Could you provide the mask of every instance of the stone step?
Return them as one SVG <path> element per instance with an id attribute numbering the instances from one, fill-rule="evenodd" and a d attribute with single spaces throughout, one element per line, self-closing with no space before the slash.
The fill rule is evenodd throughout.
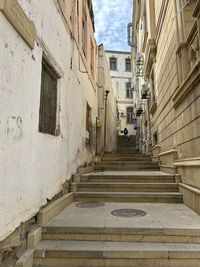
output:
<path id="1" fill-rule="evenodd" d="M 134 146 L 132 145 L 120 145 L 117 147 L 117 151 L 125 150 L 129 151 L 127 150 L 131 150 L 135 152 L 136 153 L 138 153 Z"/>
<path id="2" fill-rule="evenodd" d="M 131 156 L 127 157 L 126 155 L 122 156 L 104 156 L 102 160 L 107 161 L 115 161 L 113 160 L 118 161 L 152 161 L 150 157 L 129 157 Z"/>
<path id="3" fill-rule="evenodd" d="M 109 156 L 116 157 L 120 157 L 118 156 L 125 157 L 130 157 L 145 158 L 151 158 L 151 157 L 150 155 L 146 155 L 137 153 L 133 154 L 134 153 L 105 153 L 104 156 L 109 157 Z"/>
<path id="4" fill-rule="evenodd" d="M 81 182 L 88 182 L 86 181 L 93 182 L 102 182 L 100 183 L 108 182 L 112 182 L 134 183 L 172 183 L 175 181 L 175 177 L 172 175 L 157 175 L 151 174 L 147 175 L 133 174 L 134 175 L 124 173 L 124 175 L 122 174 L 107 174 L 101 173 L 103 174 L 96 174 L 82 175 L 81 178 Z"/>
<path id="5" fill-rule="evenodd" d="M 183 229 L 163 228 L 135 228 L 130 226 L 125 228 L 109 227 L 73 227 L 59 226 L 50 226 L 46 225 L 48 226 L 43 227 L 43 232 L 42 234 L 43 240 L 62 240 L 97 241 L 118 241 L 144 242 L 152 242 L 179 243 L 200 243 L 200 229 L 189 229 L 181 228 Z"/>
<path id="6" fill-rule="evenodd" d="M 142 156 L 142 154 L 134 152 L 136 151 L 132 149 L 128 150 L 123 149 L 125 150 L 121 149 L 123 150 L 117 150 L 116 153 L 119 154 L 130 154 L 135 155 Z"/>
<path id="7" fill-rule="evenodd" d="M 114 202 L 130 202 L 151 203 L 181 203 L 183 202 L 183 198 L 181 193 L 175 192 L 161 192 L 163 193 L 155 192 L 125 192 L 127 193 L 121 192 L 78 192 L 74 193 L 74 201 L 93 201 Z"/>
<path id="8" fill-rule="evenodd" d="M 117 149 L 117 153 L 129 153 L 132 154 L 130 153 L 136 154 L 134 149 L 130 148 L 129 149 L 125 148 L 120 148 L 122 149 Z"/>
<path id="9" fill-rule="evenodd" d="M 116 266 L 131 267 L 186 267 L 200 267 L 200 244 L 168 243 L 151 243 L 129 242 L 106 242 L 84 241 L 54 241 L 44 240 L 39 244 L 34 253 L 34 266 L 74 267 L 78 267 L 82 266 L 87 267 L 112 267 Z"/>
<path id="10" fill-rule="evenodd" d="M 118 161 L 114 160 L 114 161 L 109 160 L 111 161 L 106 160 L 108 161 L 102 160 L 104 161 L 98 162 L 97 161 L 96 166 L 109 165 L 118 165 L 122 166 L 127 165 L 136 165 L 151 166 L 158 166 L 158 163 L 156 162 L 141 160 L 142 161 L 135 161 L 128 159 L 130 160 L 124 161 Z"/>
<path id="11" fill-rule="evenodd" d="M 127 149 L 125 150 L 130 150 L 130 149 L 135 151 L 135 153 L 138 153 L 134 146 L 135 145 L 129 144 L 131 145 L 126 145 L 122 144 L 124 145 L 118 145 L 117 148 L 118 151 L 122 149 L 122 150 Z"/>
<path id="12" fill-rule="evenodd" d="M 178 188 L 179 190 L 178 184 L 174 183 L 108 183 L 86 182 L 82 182 L 77 185 L 77 190 L 80 192 L 178 192 Z"/>
<path id="13" fill-rule="evenodd" d="M 110 165 L 106 163 L 103 164 L 95 165 L 94 168 L 96 171 L 114 171 L 116 170 L 121 171 L 125 171 L 144 170 L 142 171 L 149 170 L 159 170 L 159 168 L 155 165 L 151 164 L 151 165 L 120 165 L 116 164 Z"/>

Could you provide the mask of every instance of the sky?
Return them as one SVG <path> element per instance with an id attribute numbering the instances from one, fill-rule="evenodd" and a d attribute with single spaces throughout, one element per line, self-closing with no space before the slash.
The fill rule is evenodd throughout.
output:
<path id="1" fill-rule="evenodd" d="M 130 51 L 130 47 L 127 44 L 127 24 L 132 21 L 132 14 L 133 0 L 93 0 L 93 5 L 95 20 L 95 34 L 98 45 L 99 44 L 103 43 L 106 50 Z"/>

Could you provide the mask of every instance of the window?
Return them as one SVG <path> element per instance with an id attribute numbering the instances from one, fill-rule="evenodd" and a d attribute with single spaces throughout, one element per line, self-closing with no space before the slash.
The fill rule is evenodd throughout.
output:
<path id="1" fill-rule="evenodd" d="M 89 133 L 90 131 L 91 117 L 91 109 L 88 103 L 87 102 L 86 116 L 86 129 Z"/>
<path id="2" fill-rule="evenodd" d="M 85 7 L 83 4 L 83 8 L 82 21 L 82 49 L 85 56 L 86 58 L 87 54 L 87 20 Z"/>
<path id="3" fill-rule="evenodd" d="M 91 122 L 91 110 L 92 112 L 91 108 L 87 102 L 86 111 L 86 132 L 87 130 L 86 145 L 88 145 L 90 148 L 92 144 L 92 137 L 91 139 L 92 135 Z"/>
<path id="4" fill-rule="evenodd" d="M 94 47 L 92 39 L 91 38 L 90 44 L 91 42 L 90 47 L 91 45 L 90 49 L 91 47 L 91 51 L 90 66 L 91 72 L 93 79 L 94 77 L 94 58 L 95 54 L 94 51 Z"/>
<path id="5" fill-rule="evenodd" d="M 133 122 L 133 107 L 127 107 L 127 124 L 132 124 Z"/>
<path id="6" fill-rule="evenodd" d="M 113 57 L 111 57 L 110 60 L 110 70 L 117 70 L 117 58 Z"/>
<path id="7" fill-rule="evenodd" d="M 155 92 L 155 80 L 154 73 L 154 69 L 152 69 L 152 71 L 150 75 L 150 84 L 151 98 L 152 102 L 155 102 L 156 101 Z"/>
<path id="8" fill-rule="evenodd" d="M 57 77 L 56 75 L 50 66 L 43 60 L 42 65 L 41 86 L 40 104 L 39 117 L 39 132 L 47 134 L 55 135 L 56 125 L 57 102 Z"/>
<path id="9" fill-rule="evenodd" d="M 152 68 L 150 75 L 150 100 L 149 98 L 150 104 L 150 113 L 153 115 L 155 112 L 157 108 L 156 96 L 155 87 L 155 81 L 154 72 L 154 68 Z"/>
<path id="10" fill-rule="evenodd" d="M 131 82 L 127 82 L 126 85 L 126 97 L 129 98 L 133 98 L 133 92 L 131 86 Z"/>
<path id="11" fill-rule="evenodd" d="M 157 132 L 156 130 L 153 134 L 153 146 L 157 145 L 158 143 L 158 137 Z"/>
<path id="12" fill-rule="evenodd" d="M 125 61 L 125 70 L 130 72 L 131 70 L 131 59 L 130 58 L 126 58 Z"/>

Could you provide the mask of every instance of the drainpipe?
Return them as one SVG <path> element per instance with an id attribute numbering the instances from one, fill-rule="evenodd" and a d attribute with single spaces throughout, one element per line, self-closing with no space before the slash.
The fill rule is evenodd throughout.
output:
<path id="1" fill-rule="evenodd" d="M 132 31 L 132 23 L 128 23 L 127 28 L 127 39 L 128 37 L 127 42 L 130 47 L 135 47 L 135 45 L 132 40 L 132 33 L 131 35 Z"/>
<path id="2" fill-rule="evenodd" d="M 104 153 L 106 149 L 106 138 L 107 128 L 106 130 L 107 126 L 106 128 L 107 124 L 107 101 L 108 95 L 110 91 L 108 90 L 106 90 L 105 93 L 105 110 L 104 125 Z"/>
<path id="3" fill-rule="evenodd" d="M 147 99 L 147 111 L 148 115 L 147 113 L 148 126 L 149 138 L 148 138 L 150 149 L 152 146 L 151 131 L 151 126 L 150 122 L 151 124 L 150 113 L 149 107 L 150 99 Z"/>

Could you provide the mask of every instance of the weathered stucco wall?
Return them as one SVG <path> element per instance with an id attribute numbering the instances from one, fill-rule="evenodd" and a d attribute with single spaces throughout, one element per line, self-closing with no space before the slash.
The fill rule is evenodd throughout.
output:
<path id="1" fill-rule="evenodd" d="M 113 84 L 111 79 L 106 56 L 103 46 L 104 45 L 100 45 L 99 48 L 98 71 L 98 89 L 99 93 L 98 97 L 99 117 L 99 118 L 102 122 L 102 126 L 98 130 L 98 153 L 100 153 L 104 150 L 107 152 L 112 152 L 116 151 L 117 139 L 117 128 L 118 124 L 117 115 L 117 105 L 116 101 L 115 88 L 113 88 Z M 104 141 L 105 119 L 105 104 L 107 105 L 106 124 L 106 137 L 105 148 L 104 145 Z M 105 96 L 106 90 L 109 90 L 109 95 L 108 93 L 106 104 L 105 101 Z"/>
<path id="2" fill-rule="evenodd" d="M 91 123 L 94 129 L 96 124 L 97 108 L 97 98 L 95 89 L 87 73 L 81 73 L 79 69 L 86 72 L 77 48 L 65 26 L 53 0 L 49 1 L 28 1 L 19 1 L 29 18 L 34 21 L 37 32 L 37 41 L 33 50 L 30 49 L 0 11 L 0 92 L 1 96 L 0 101 L 0 184 L 1 191 L 0 198 L 0 240 L 2 240 L 16 228 L 22 222 L 27 220 L 37 213 L 40 207 L 60 191 L 64 182 L 76 171 L 77 167 L 91 160 L 96 147 L 87 148 L 85 144 L 86 138 L 86 107 L 87 101 L 92 109 Z M 41 66 L 43 51 L 47 54 L 52 64 L 62 77 L 58 81 L 58 119 L 60 126 L 60 134 L 56 136 L 39 133 L 38 130 L 40 99 L 41 73 Z"/>

